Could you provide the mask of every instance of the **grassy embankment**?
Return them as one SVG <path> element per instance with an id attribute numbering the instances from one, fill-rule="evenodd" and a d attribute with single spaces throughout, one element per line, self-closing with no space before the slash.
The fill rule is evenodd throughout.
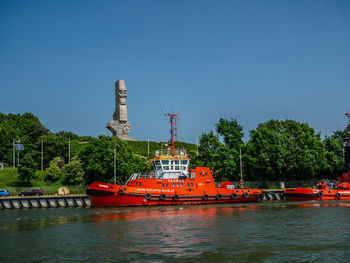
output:
<path id="1" fill-rule="evenodd" d="M 6 168 L 0 171 L 0 189 L 4 188 L 8 190 L 11 194 L 15 194 L 20 192 L 31 187 L 34 188 L 39 188 L 43 189 L 45 193 L 52 194 L 57 193 L 57 189 L 62 186 L 59 180 L 56 182 L 49 182 L 45 180 L 45 171 L 36 171 L 35 179 L 31 180 L 31 186 L 23 185 L 23 183 L 20 179 L 17 169 L 11 168 Z M 148 141 L 129 141 L 125 143 L 127 143 L 131 150 L 134 154 L 138 154 L 150 159 L 153 158 L 156 151 L 161 149 L 161 146 L 159 142 L 149 142 L 149 157 L 148 154 Z M 189 156 L 193 158 L 196 154 L 196 145 L 182 142 L 176 142 L 176 148 L 185 148 Z M 65 186 L 69 188 L 71 193 L 85 193 L 86 187 L 88 186 Z M 165 149 L 166 148 L 163 144 L 162 148 Z"/>

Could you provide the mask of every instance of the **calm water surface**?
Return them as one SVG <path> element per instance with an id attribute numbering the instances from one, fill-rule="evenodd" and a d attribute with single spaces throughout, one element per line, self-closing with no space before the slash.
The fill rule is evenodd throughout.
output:
<path id="1" fill-rule="evenodd" d="M 0 262 L 214 262 L 350 262 L 350 202 L 340 201 L 318 202 L 296 202 L 277 201 L 246 204 L 223 205 L 186 206 L 127 208 L 82 209 L 76 208 L 12 210 L 0 210 Z"/>

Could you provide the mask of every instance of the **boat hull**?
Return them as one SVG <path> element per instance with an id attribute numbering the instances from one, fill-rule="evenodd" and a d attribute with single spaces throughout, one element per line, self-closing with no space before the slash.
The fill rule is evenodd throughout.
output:
<path id="1" fill-rule="evenodd" d="M 350 200 L 350 190 L 345 190 L 333 189 L 335 190 L 327 189 L 322 189 L 302 188 L 298 188 L 294 189 L 286 189 L 284 193 L 285 200 L 296 201 L 318 200 Z"/>
<path id="2" fill-rule="evenodd" d="M 106 197 L 98 196 L 90 196 L 91 202 L 94 207 L 112 206 L 140 206 L 163 205 L 188 205 L 203 204 L 226 203 L 256 202 L 260 200 L 260 196 L 252 196 L 252 195 L 247 198 L 243 197 L 237 197 L 235 200 L 230 197 L 224 197 L 220 200 L 217 199 L 216 196 L 208 196 L 208 200 L 204 200 L 203 197 L 179 197 L 179 200 L 175 201 L 172 196 L 161 201 L 159 196 L 152 196 L 152 198 L 148 200 L 143 196 L 126 195 L 122 195 L 104 196 Z"/>
<path id="3" fill-rule="evenodd" d="M 218 188 L 211 193 L 205 192 L 196 192 L 192 194 L 182 194 L 173 192 L 169 193 L 162 193 L 160 189 L 148 189 L 153 191 L 151 194 L 149 191 L 141 192 L 137 192 L 127 187 L 122 187 L 114 185 L 105 184 L 96 182 L 86 191 L 90 198 L 93 207 L 122 206 L 140 206 L 163 205 L 189 205 L 202 204 L 225 203 L 258 202 L 263 193 L 258 189 L 232 189 Z"/>

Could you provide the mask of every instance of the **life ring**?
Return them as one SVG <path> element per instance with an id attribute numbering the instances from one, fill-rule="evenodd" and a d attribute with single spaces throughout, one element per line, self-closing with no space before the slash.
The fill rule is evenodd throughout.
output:
<path id="1" fill-rule="evenodd" d="M 217 194 L 216 199 L 218 200 L 222 200 L 222 194 L 218 193 L 220 194 Z"/>
<path id="2" fill-rule="evenodd" d="M 174 201 L 178 201 L 179 200 L 179 196 L 178 195 L 174 195 L 173 198 Z"/>
<path id="3" fill-rule="evenodd" d="M 250 195 L 246 192 L 244 192 L 243 195 L 243 197 L 247 199 L 249 196 Z"/>
<path id="4" fill-rule="evenodd" d="M 237 199 L 237 197 L 238 197 L 236 193 L 233 193 L 231 196 L 232 199 Z"/>
<path id="5" fill-rule="evenodd" d="M 336 196 L 336 198 L 340 199 L 341 198 L 341 194 L 339 193 L 337 193 Z"/>
<path id="6" fill-rule="evenodd" d="M 321 199 L 323 196 L 323 191 L 319 191 L 318 194 L 318 195 Z"/>
<path id="7" fill-rule="evenodd" d="M 166 201 L 166 195 L 165 194 L 161 194 L 160 196 L 160 200 L 164 201 L 165 199 Z"/>
<path id="8" fill-rule="evenodd" d="M 119 194 L 117 195 L 121 195 L 125 193 L 124 192 L 122 189 L 119 189 L 117 193 Z"/>
<path id="9" fill-rule="evenodd" d="M 151 198 L 151 194 L 150 193 L 146 193 L 144 197 L 146 198 L 144 199 L 150 200 Z"/>
<path id="10" fill-rule="evenodd" d="M 209 198 L 207 194 L 204 194 L 203 196 L 203 200 L 208 200 L 208 198 Z"/>

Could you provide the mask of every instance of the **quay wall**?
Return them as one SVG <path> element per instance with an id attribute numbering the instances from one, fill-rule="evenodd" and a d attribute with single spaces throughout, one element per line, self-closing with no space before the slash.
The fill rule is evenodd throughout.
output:
<path id="1" fill-rule="evenodd" d="M 30 197 L 32 196 L 20 197 L 19 196 L 13 197 L 4 197 L 0 198 L 0 210 L 5 209 L 13 209 L 34 208 L 57 208 L 80 207 L 84 208 L 91 207 L 91 203 L 90 199 L 88 195 L 67 195 L 61 196 L 53 195 L 51 196 L 38 196 Z"/>
<path id="2" fill-rule="evenodd" d="M 91 203 L 90 199 L 88 195 L 65 195 L 63 196 L 53 195 L 51 196 L 42 196 L 28 197 L 30 196 L 22 197 L 18 196 L 12 197 L 4 197 L 0 198 L 0 210 L 7 209 L 44 208 L 65 208 L 74 207 L 87 208 L 91 207 Z M 284 190 L 277 189 L 275 190 L 263 190 L 263 196 L 261 197 L 261 201 L 265 201 L 284 200 L 283 194 Z"/>

